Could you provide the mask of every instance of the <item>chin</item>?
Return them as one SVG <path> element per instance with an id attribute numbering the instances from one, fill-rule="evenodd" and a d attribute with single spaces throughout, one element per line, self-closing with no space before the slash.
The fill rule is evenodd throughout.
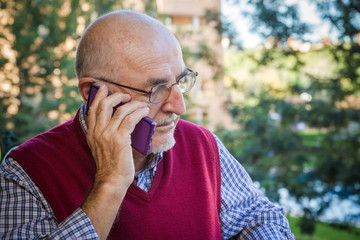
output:
<path id="1" fill-rule="evenodd" d="M 166 143 L 162 144 L 159 145 L 155 144 L 151 146 L 151 150 L 149 150 L 153 153 L 158 153 L 165 152 L 169 150 L 174 146 L 176 142 L 173 136 L 171 139 L 169 139 Z"/>
<path id="2" fill-rule="evenodd" d="M 155 134 L 151 147 L 150 152 L 155 153 L 165 152 L 169 150 L 174 146 L 176 142 L 174 136 L 173 131 L 170 131 L 172 132 L 167 135 L 169 136 L 156 136 L 156 134 Z M 159 139 L 159 138 L 163 138 L 164 139 Z"/>

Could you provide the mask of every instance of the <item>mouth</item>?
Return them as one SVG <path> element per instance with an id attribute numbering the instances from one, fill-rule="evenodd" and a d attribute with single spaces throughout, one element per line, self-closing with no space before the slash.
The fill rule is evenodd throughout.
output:
<path id="1" fill-rule="evenodd" d="M 161 124 L 156 126 L 156 128 L 159 128 L 172 127 L 176 124 L 174 123 L 176 122 L 172 121 L 167 123 L 163 123 Z"/>
<path id="2" fill-rule="evenodd" d="M 178 118 L 178 116 L 174 114 L 174 115 L 169 116 L 163 119 L 158 122 L 156 128 L 163 129 L 170 128 L 170 129 L 174 127 L 175 126 L 177 121 L 176 121 Z"/>

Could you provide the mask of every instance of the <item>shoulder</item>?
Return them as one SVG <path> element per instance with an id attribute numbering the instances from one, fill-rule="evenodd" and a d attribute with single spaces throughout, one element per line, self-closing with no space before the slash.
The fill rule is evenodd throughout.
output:
<path id="1" fill-rule="evenodd" d="M 0 192 L 4 195 L 0 195 L 3 197 L 8 195 L 10 191 L 23 196 L 29 194 L 35 196 L 44 203 L 42 194 L 24 170 L 14 158 L 8 157 L 4 161 L 0 166 L 0 170 L 1 186 L 4 191 Z M 47 204 L 44 205 L 47 206 Z"/>
<path id="2" fill-rule="evenodd" d="M 71 121 L 66 122 L 38 135 L 33 137 L 21 144 L 15 149 L 10 152 L 9 156 L 14 158 L 14 159 L 18 160 L 18 154 L 24 155 L 31 154 L 35 152 L 43 152 L 47 149 L 56 149 L 57 147 L 65 142 L 65 139 L 71 139 L 74 131 L 72 125 L 73 120 L 69 120 Z"/>
<path id="3" fill-rule="evenodd" d="M 0 166 L 0 177 L 6 179 L 11 179 L 15 181 L 16 182 L 22 183 L 27 182 L 26 175 L 26 174 L 19 164 L 13 159 L 10 157 L 8 158 L 6 158 L 2 164 Z"/>
<path id="4" fill-rule="evenodd" d="M 198 147 L 209 148 L 213 149 L 214 153 L 218 153 L 218 145 L 216 140 L 213 134 L 207 129 L 194 123 L 180 119 L 177 125 L 175 132 L 175 138 L 177 143 L 183 141 L 189 146 Z"/>
<path id="5" fill-rule="evenodd" d="M 194 123 L 184 120 L 180 119 L 178 123 L 176 128 L 176 132 L 182 132 L 190 134 L 198 134 L 200 133 L 205 134 L 212 137 L 213 139 L 213 134 L 207 129 Z"/>

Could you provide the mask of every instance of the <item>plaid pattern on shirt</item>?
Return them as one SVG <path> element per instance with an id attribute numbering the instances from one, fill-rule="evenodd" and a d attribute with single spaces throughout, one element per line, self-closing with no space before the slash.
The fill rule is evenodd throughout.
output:
<path id="1" fill-rule="evenodd" d="M 7 158 L 0 168 L 0 239 L 37 239 L 41 238 L 58 239 L 98 239 L 96 232 L 86 214 L 79 208 L 62 223 L 58 224 L 54 213 L 43 195 L 14 159 Z M 256 188 L 244 168 L 228 151 L 220 140 L 214 135 L 218 145 L 220 158 L 221 172 L 221 201 L 220 222 L 223 239 L 295 239 L 291 231 L 287 220 L 282 209 L 275 206 Z M 153 155 L 145 169 L 136 175 L 135 182 L 143 191 L 148 191 L 156 173 L 156 166 L 162 158 L 162 153 Z M 81 109 L 80 120 L 85 133 L 87 133 L 87 126 L 84 119 L 84 104 Z"/>

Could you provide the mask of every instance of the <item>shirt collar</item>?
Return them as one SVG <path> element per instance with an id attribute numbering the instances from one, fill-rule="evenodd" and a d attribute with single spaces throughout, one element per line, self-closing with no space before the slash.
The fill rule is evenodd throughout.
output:
<path id="1" fill-rule="evenodd" d="M 88 127 L 86 122 L 85 119 L 85 111 L 86 107 L 85 103 L 82 103 L 81 107 L 80 108 L 79 118 L 81 126 L 85 134 L 86 136 L 88 132 Z"/>

